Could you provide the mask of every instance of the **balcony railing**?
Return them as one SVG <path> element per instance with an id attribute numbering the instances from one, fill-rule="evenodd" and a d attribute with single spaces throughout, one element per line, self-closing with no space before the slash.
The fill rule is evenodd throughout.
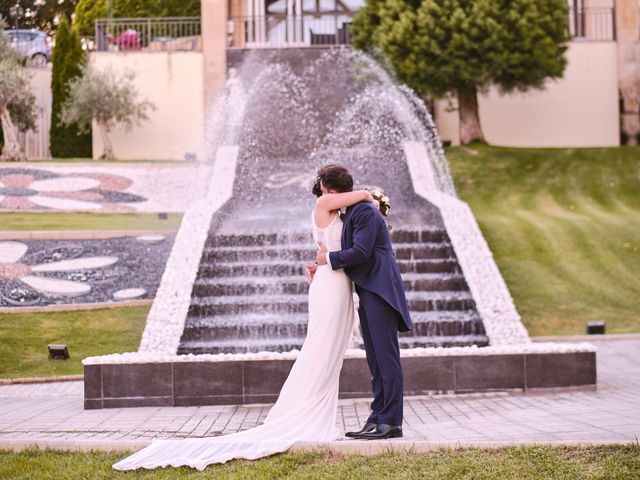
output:
<path id="1" fill-rule="evenodd" d="M 351 21 L 351 15 L 340 12 L 326 12 L 328 13 L 299 15 L 273 14 L 263 16 L 241 17 L 233 17 L 229 19 L 228 28 L 228 46 L 232 48 L 274 48 L 345 45 L 350 43 L 350 35 L 349 28 Z"/>
<path id="2" fill-rule="evenodd" d="M 231 17 L 228 22 L 228 48 L 272 48 L 346 45 L 350 43 L 351 37 L 349 28 L 352 18 L 350 13 L 342 12 L 326 12 L 318 14 L 288 15 L 284 14 L 272 14 L 261 16 Z M 97 19 L 95 25 L 95 35 L 92 47 L 98 51 L 202 51 L 201 22 L 200 17 L 164 17 L 162 18 L 135 18 Z M 615 12 L 613 8 L 594 8 L 571 8 L 569 12 L 568 25 L 569 33 L 573 39 L 583 41 L 616 41 Z"/>
<path id="3" fill-rule="evenodd" d="M 586 8 L 570 8 L 569 15 L 569 33 L 574 40 L 587 41 L 616 41 L 616 35 L 615 12 L 614 8 L 604 7 L 588 7 Z"/>
<path id="4" fill-rule="evenodd" d="M 95 23 L 95 50 L 102 51 L 201 51 L 202 49 L 200 17 L 160 17 L 158 18 L 133 18 L 99 19 Z"/>

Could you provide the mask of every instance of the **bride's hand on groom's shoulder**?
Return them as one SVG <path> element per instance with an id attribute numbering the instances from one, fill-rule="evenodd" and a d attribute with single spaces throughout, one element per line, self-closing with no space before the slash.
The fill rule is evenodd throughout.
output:
<path id="1" fill-rule="evenodd" d="M 313 280 L 313 278 L 317 269 L 317 265 L 315 264 L 308 264 L 305 266 L 307 278 L 309 285 Z"/>

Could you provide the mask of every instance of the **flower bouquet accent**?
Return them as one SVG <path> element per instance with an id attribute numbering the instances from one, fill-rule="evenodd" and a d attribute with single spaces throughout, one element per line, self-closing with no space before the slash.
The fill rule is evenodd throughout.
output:
<path id="1" fill-rule="evenodd" d="M 383 216 L 388 217 L 391 207 L 390 199 L 388 195 L 381 189 L 370 187 L 372 188 L 368 187 L 364 189 L 370 192 L 374 199 L 378 201 L 380 211 Z"/>

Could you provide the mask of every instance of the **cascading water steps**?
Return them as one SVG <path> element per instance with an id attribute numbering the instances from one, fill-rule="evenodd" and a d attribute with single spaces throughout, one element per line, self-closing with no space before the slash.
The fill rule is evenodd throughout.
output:
<path id="1" fill-rule="evenodd" d="M 306 335 L 308 287 L 303 266 L 315 257 L 315 249 L 309 232 L 295 231 L 288 233 L 263 233 L 254 235 L 210 233 L 192 293 L 192 301 L 179 348 L 179 354 L 234 353 L 299 349 Z M 488 345 L 488 339 L 444 229 L 393 229 L 394 249 L 403 278 L 414 325 L 414 331 L 400 334 L 401 348 Z"/>
<path id="2" fill-rule="evenodd" d="M 242 55 L 231 52 L 236 72 L 213 118 L 221 119 L 211 133 L 212 140 L 239 146 L 232 200 L 212 221 L 191 295 L 191 301 L 178 349 L 179 354 L 203 354 L 284 351 L 301 348 L 306 333 L 308 292 L 304 264 L 315 260 L 316 248 L 311 236 L 312 184 L 318 166 L 339 162 L 352 172 L 356 188 L 378 186 L 390 196 L 393 207 L 390 219 L 393 246 L 403 279 L 415 330 L 399 335 L 402 348 L 487 345 L 489 340 L 437 208 L 415 194 L 403 146 L 409 141 L 422 143 L 428 155 L 435 188 L 451 196 L 455 193 L 437 133 L 424 103 L 410 90 L 394 83 L 383 68 L 367 55 L 346 48 Z"/>

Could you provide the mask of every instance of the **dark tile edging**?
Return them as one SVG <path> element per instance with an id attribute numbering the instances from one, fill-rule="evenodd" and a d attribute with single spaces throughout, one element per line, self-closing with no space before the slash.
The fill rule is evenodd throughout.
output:
<path id="1" fill-rule="evenodd" d="M 202 362 L 201 361 L 156 363 L 88 365 L 84 367 L 85 389 L 85 409 L 115 408 L 138 406 L 181 406 L 268 403 L 274 401 L 292 366 L 294 360 L 262 360 L 256 361 Z M 543 353 L 449 356 L 402 357 L 405 394 L 412 395 L 439 393 L 458 393 L 586 386 L 596 386 L 596 352 L 568 352 L 564 353 Z M 370 393 L 370 376 L 365 358 L 345 359 L 340 378 L 340 398 L 368 397 Z"/>

